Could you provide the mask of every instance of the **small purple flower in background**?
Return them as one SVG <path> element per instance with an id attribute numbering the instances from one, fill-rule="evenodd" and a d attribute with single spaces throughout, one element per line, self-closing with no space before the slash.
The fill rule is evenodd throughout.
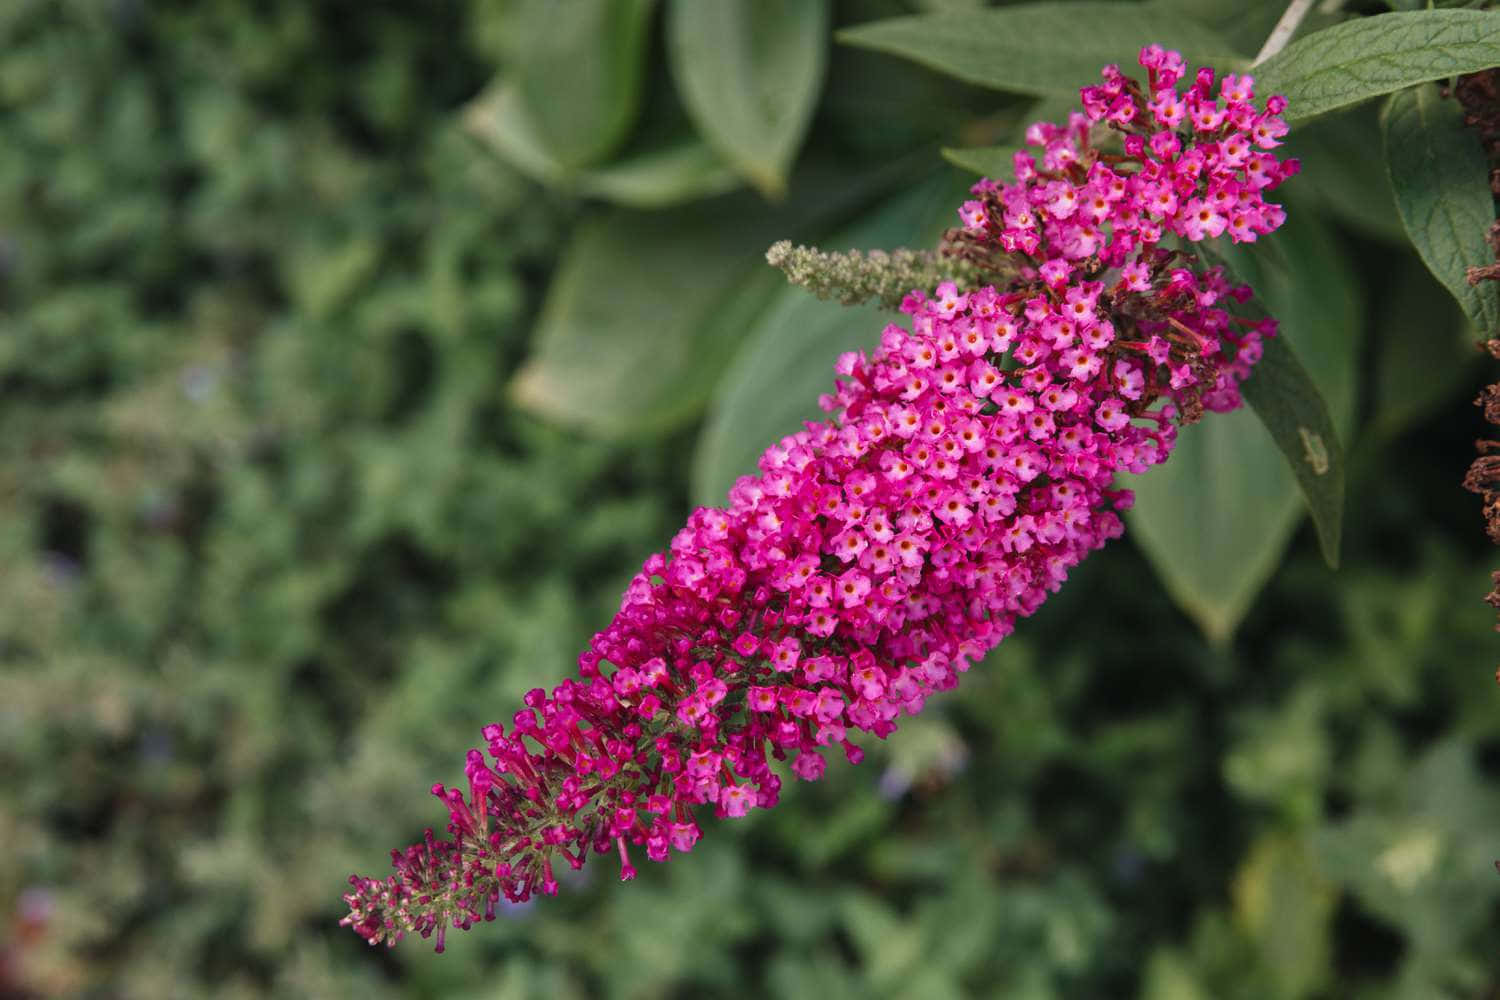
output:
<path id="1" fill-rule="evenodd" d="M 1110 66 L 1066 124 L 1036 123 L 1026 133 L 1034 152 L 1016 154 L 1015 184 L 981 181 L 959 211 L 961 249 L 974 260 L 1005 260 L 1005 283 L 963 290 L 949 281 L 905 297 L 909 326 L 887 325 L 874 352 L 840 357 L 835 391 L 822 401 L 830 416 L 768 448 L 758 474 L 735 483 L 726 509 L 698 508 L 664 553 L 651 555 L 622 598 L 620 611 L 579 658 L 579 679 L 531 691 L 509 725 L 485 726 L 486 753 L 468 752 L 466 790 L 433 786 L 449 810 L 448 833 L 392 853 L 396 874 L 381 880 L 353 876 L 345 923 L 373 944 L 416 932 L 425 937 L 494 917 L 497 903 L 557 892 L 559 864 L 578 869 L 590 853 L 615 854 L 627 881 L 639 851 L 654 862 L 693 849 L 701 810 L 730 819 L 776 804 L 782 787 L 773 758 L 807 781 L 822 776 L 828 750 L 861 760 L 852 732 L 889 736 L 899 716 L 918 712 L 1039 607 L 1088 553 L 1119 535 L 1133 494 L 1113 485 L 1116 472 L 1139 473 L 1169 457 L 1178 424 L 1240 405 L 1239 388 L 1276 325 L 1237 317 L 1222 307 L 1250 295 L 1174 245 L 1216 237 L 1248 242 L 1279 227 L 1285 215 L 1262 195 L 1297 170 L 1270 153 L 1286 130 L 1278 97 L 1256 109 L 1250 79 L 1200 70 L 1183 94 L 1181 56 L 1153 46 L 1142 51 L 1146 90 Z M 1095 135 L 1124 137 L 1107 152 Z"/>

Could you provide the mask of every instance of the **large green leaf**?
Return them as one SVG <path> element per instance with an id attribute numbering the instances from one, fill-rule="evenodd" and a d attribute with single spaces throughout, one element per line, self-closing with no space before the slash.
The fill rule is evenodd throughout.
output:
<path id="1" fill-rule="evenodd" d="M 1283 338 L 1275 338 L 1265 344 L 1263 357 L 1243 387 L 1244 397 L 1269 433 L 1291 469 L 1318 534 L 1323 556 L 1331 568 L 1338 566 L 1344 504 L 1345 464 L 1340 438 L 1327 405 L 1311 375 Z"/>
<path id="2" fill-rule="evenodd" d="M 826 66 L 829 0 L 677 0 L 670 6 L 668 22 L 669 57 L 680 94 L 701 135 L 743 176 L 769 197 L 779 197 L 784 193 L 787 175 L 815 108 Z"/>
<path id="3" fill-rule="evenodd" d="M 1291 121 L 1308 118 L 1416 84 L 1500 65 L 1500 21 L 1492 13 L 1470 10 L 1429 10 L 1413 12 L 1394 12 L 1350 20 L 1300 38 L 1257 68 L 1257 90 L 1262 94 L 1283 94 L 1288 98 L 1287 119 Z"/>
<path id="4" fill-rule="evenodd" d="M 795 177 L 789 200 L 774 209 L 747 192 L 660 212 L 613 211 L 587 221 L 579 228 L 553 281 L 534 333 L 533 353 L 514 377 L 512 393 L 519 404 L 543 417 L 605 438 L 667 429 L 694 417 L 707 401 L 728 358 L 762 306 L 783 279 L 764 265 L 764 250 L 774 239 L 789 236 L 806 238 L 839 219 L 893 180 L 893 173 L 853 180 L 845 173 L 828 171 Z"/>
<path id="5" fill-rule="evenodd" d="M 892 18 L 838 31 L 838 41 L 911 59 L 938 72 L 989 88 L 1041 95 L 1071 92 L 1098 79 L 1100 68 L 1106 64 L 1134 65 L 1141 46 L 1157 42 L 1181 50 L 1190 61 L 1225 67 L 1241 63 L 1231 45 L 1209 29 L 1177 13 L 1140 5 L 1093 2 L 1059 2 L 1029 4 L 961 14 L 937 14 Z"/>
<path id="6" fill-rule="evenodd" d="M 731 363 L 698 443 L 691 482 L 694 499 L 703 504 L 720 504 L 737 477 L 755 472 L 757 459 L 766 447 L 823 415 L 816 405 L 818 396 L 833 389 L 833 364 L 842 351 L 874 348 L 884 325 L 895 320 L 897 315 L 870 305 L 846 307 L 816 298 L 800 288 L 783 284 Z M 963 188 L 947 173 L 889 201 L 852 227 L 827 241 L 830 249 L 930 245 L 949 222 L 955 198 Z"/>
<path id="7" fill-rule="evenodd" d="M 1490 281 L 1471 286 L 1465 279 L 1465 268 L 1494 262 L 1484 238 L 1495 217 L 1488 177 L 1488 164 L 1477 134 L 1463 124 L 1463 114 L 1457 102 L 1442 98 L 1434 86 L 1418 86 L 1392 95 L 1382 114 L 1386 159 L 1400 215 L 1415 248 L 1436 278 L 1451 292 L 1474 323 L 1485 333 L 1500 328 L 1500 287 Z M 1500 38 L 1500 16 L 1491 21 Z"/>
<path id="8" fill-rule="evenodd" d="M 569 0 L 565 4 L 544 0 L 525 0 L 513 15 L 523 26 L 513 69 L 519 95 L 543 147 L 560 163 L 572 169 L 601 161 L 623 142 L 639 108 L 650 16 L 655 0 Z"/>
<path id="9" fill-rule="evenodd" d="M 1176 601 L 1214 641 L 1227 641 L 1277 563 L 1304 506 L 1288 458 L 1319 479 L 1337 474 L 1338 437 L 1319 428 L 1313 415 L 1292 416 L 1292 429 L 1309 426 L 1309 439 L 1296 432 L 1296 449 L 1283 449 L 1259 414 L 1244 409 L 1228 414 L 1209 414 L 1199 423 L 1182 429 L 1174 455 L 1135 482 L 1137 505 L 1129 514 L 1130 534 L 1142 548 Z M 1253 247 L 1225 248 L 1224 254 L 1239 278 L 1250 283 L 1260 303 L 1281 322 L 1280 330 L 1327 401 L 1335 426 L 1346 435 L 1354 411 L 1359 289 L 1341 248 L 1316 216 L 1293 210 L 1285 227 L 1271 239 Z M 1268 368 L 1256 378 L 1272 374 L 1277 396 L 1295 397 L 1295 382 L 1285 383 L 1285 360 L 1279 348 L 1268 348 Z M 1272 389 L 1272 385 L 1245 388 L 1252 401 Z M 1327 462 L 1327 472 L 1315 474 Z"/>

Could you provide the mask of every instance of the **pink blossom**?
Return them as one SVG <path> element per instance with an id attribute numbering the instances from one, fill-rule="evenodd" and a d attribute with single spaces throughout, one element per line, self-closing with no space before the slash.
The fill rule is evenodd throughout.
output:
<path id="1" fill-rule="evenodd" d="M 694 810 L 711 803 L 723 818 L 776 804 L 782 780 L 772 762 L 787 760 L 798 779 L 817 780 L 835 746 L 854 764 L 864 756 L 850 735 L 886 737 L 1035 611 L 1088 553 L 1119 536 L 1132 493 L 1115 485 L 1117 472 L 1138 473 L 1170 456 L 1178 422 L 1239 405 L 1239 386 L 1275 324 L 1240 322 L 1222 307 L 1249 294 L 1159 243 L 1164 237 L 1256 239 L 1277 227 L 1285 214 L 1262 195 L 1296 170 L 1266 153 L 1285 133 L 1279 100 L 1254 108 L 1249 77 L 1226 77 L 1214 97 L 1212 72 L 1197 74 L 1184 94 L 1174 89 L 1187 71 L 1179 55 L 1151 46 L 1140 53 L 1149 80 L 1143 91 L 1110 66 L 1066 124 L 1036 123 L 1026 133 L 1042 157 L 1017 155 L 1015 183 L 981 182 L 960 212 L 971 248 L 1010 259 L 1015 279 L 962 294 L 951 284 L 906 296 L 909 328 L 887 325 L 873 354 L 842 356 L 827 416 L 766 450 L 756 474 L 737 481 L 724 509 L 696 509 L 665 551 L 647 558 L 612 619 L 578 658 L 578 677 L 528 694 L 510 729 L 492 723 L 464 767 L 468 790 L 433 787 L 448 813 L 447 833 L 393 853 L 394 876 L 351 879 L 346 924 L 371 943 L 444 933 L 494 916 L 497 902 L 556 892 L 556 863 L 579 867 L 590 853 L 617 855 L 622 879 L 635 878 L 632 847 L 656 862 L 693 848 L 700 836 Z M 1124 153 L 1107 158 L 1091 144 L 1091 127 L 1106 121 L 1124 134 Z M 1182 139 L 1174 132 L 1184 115 L 1196 131 Z"/>

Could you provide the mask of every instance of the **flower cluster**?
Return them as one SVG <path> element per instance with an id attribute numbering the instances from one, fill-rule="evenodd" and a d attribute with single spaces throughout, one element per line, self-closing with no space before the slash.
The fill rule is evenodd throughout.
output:
<path id="1" fill-rule="evenodd" d="M 960 210 L 962 240 L 973 255 L 999 254 L 1035 264 L 1039 277 L 1054 290 L 1075 284 L 1077 276 L 1112 269 L 1126 292 L 1149 295 L 1164 265 L 1184 259 L 1171 278 L 1186 289 L 1195 281 L 1215 286 L 1204 304 L 1226 291 L 1212 274 L 1197 274 L 1179 252 L 1163 250 L 1164 242 L 1193 243 L 1227 234 L 1233 242 L 1250 242 L 1282 225 L 1284 210 L 1263 196 L 1300 169 L 1297 159 L 1280 160 L 1271 152 L 1288 130 L 1280 116 L 1286 99 L 1273 95 L 1260 110 L 1253 103 L 1253 78 L 1231 74 L 1220 80 L 1216 96 L 1214 70 L 1201 68 L 1184 93 L 1176 89 L 1186 70 L 1179 54 L 1153 46 L 1143 49 L 1139 61 L 1149 74 L 1146 91 L 1112 65 L 1103 71 L 1103 84 L 1081 89 L 1083 113 L 1073 113 L 1065 126 L 1037 122 L 1026 131 L 1026 142 L 1040 154 L 1021 150 L 1014 155 L 1015 184 L 981 180 Z M 1231 359 L 1220 350 L 1216 326 L 1183 329 L 1169 320 L 1165 324 L 1139 323 L 1155 362 L 1170 365 L 1175 389 L 1201 382 L 1201 403 L 1209 409 L 1224 412 L 1240 405 L 1237 385 L 1260 355 L 1255 336 Z M 1220 362 L 1203 368 L 1217 373 L 1217 383 L 1203 383 L 1194 368 L 1198 357 Z M 1118 152 L 1104 148 L 1095 138 L 1118 139 Z M 1186 414 L 1192 420 L 1198 415 L 1194 399 Z"/>
<path id="2" fill-rule="evenodd" d="M 1240 320 L 1221 306 L 1249 294 L 1161 243 L 1169 232 L 1191 241 L 1225 230 L 1242 239 L 1276 228 L 1281 214 L 1260 195 L 1293 169 L 1264 153 L 1285 127 L 1252 109 L 1249 78 L 1226 78 L 1220 107 L 1205 70 L 1184 97 L 1174 92 L 1181 59 L 1153 48 L 1142 53 L 1151 83 L 1149 97 L 1112 67 L 1067 127 L 1033 126 L 1043 163 L 1018 156 L 1015 185 L 980 184 L 961 216 L 974 247 L 1008 255 L 1011 281 L 963 293 L 950 282 L 904 298 L 910 328 L 887 326 L 875 351 L 840 357 L 835 391 L 821 400 L 829 416 L 769 448 L 758 473 L 734 484 L 727 509 L 696 509 L 666 552 L 651 556 L 627 589 L 619 612 L 579 658 L 579 677 L 529 694 L 510 724 L 485 727 L 486 752 L 469 751 L 466 790 L 433 787 L 449 810 L 448 834 L 393 853 L 397 874 L 382 880 L 353 877 L 345 922 L 372 943 L 434 933 L 493 917 L 497 901 L 557 891 L 557 865 L 581 866 L 589 852 L 618 854 L 623 880 L 634 877 L 633 850 L 659 862 L 699 840 L 698 812 L 733 818 L 776 803 L 781 785 L 773 760 L 808 781 L 822 775 L 828 748 L 860 760 L 851 733 L 890 734 L 899 715 L 915 713 L 1036 610 L 1087 553 L 1120 534 L 1131 493 L 1113 485 L 1117 471 L 1141 472 L 1168 457 L 1181 419 L 1238 404 L 1238 386 L 1275 324 Z M 1124 133 L 1123 154 L 1104 153 L 1091 141 L 1090 128 L 1102 122 Z"/>

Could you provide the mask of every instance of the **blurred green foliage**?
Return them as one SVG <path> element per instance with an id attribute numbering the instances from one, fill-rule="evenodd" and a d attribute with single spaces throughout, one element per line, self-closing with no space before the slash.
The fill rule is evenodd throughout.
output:
<path id="1" fill-rule="evenodd" d="M 435 956 L 420 941 L 374 953 L 336 924 L 346 873 L 369 872 L 443 814 L 424 789 L 455 777 L 482 723 L 509 715 L 524 689 L 560 678 L 642 558 L 670 537 L 695 491 L 710 494 L 806 403 L 800 384 L 884 321 L 786 291 L 753 258 L 781 231 L 751 193 L 698 202 L 773 168 L 719 160 L 671 99 L 665 4 L 607 4 L 640 61 L 638 102 L 586 135 L 566 115 L 546 126 L 574 151 L 541 172 L 511 162 L 483 126 L 495 94 L 546 61 L 515 39 L 522 5 L 504 0 L 423 3 L 17 0 L 0 8 L 0 402 L 0 996 L 657 997 L 1481 997 L 1499 990 L 1500 691 L 1488 681 L 1495 650 L 1478 597 L 1488 585 L 1477 504 L 1456 488 L 1478 425 L 1456 308 L 1365 195 L 1372 118 L 1316 129 L 1318 245 L 1348 261 L 1339 312 L 1357 330 L 1344 569 L 1329 572 L 1304 526 L 1281 563 L 1275 538 L 1232 641 L 1205 642 L 1128 539 L 1099 555 L 997 654 L 857 767 L 791 787 L 777 810 L 711 828 L 699 850 L 619 887 L 599 865 L 554 898 L 513 908 Z M 791 206 L 847 178 L 817 227 L 845 243 L 919 242 L 943 221 L 954 175 L 938 174 L 936 145 L 993 146 L 1018 117 L 1015 106 L 877 56 L 826 48 L 806 149 L 787 175 Z M 549 357 L 567 359 L 597 402 L 656 415 L 609 444 L 537 418 L 515 379 Z M 615 299 L 600 268 L 660 279 L 633 254 L 667 254 L 679 300 Z M 570 279 L 592 325 L 630 314 L 570 356 L 553 339 Z M 709 259 L 692 228 L 737 217 L 765 226 Z M 653 317 L 704 339 L 664 375 Z M 833 25 L 960 4 L 834 4 Z M 689 152 L 667 175 L 633 157 L 666 135 Z M 655 362 L 623 382 L 594 352 Z M 671 212 L 645 212 L 641 189 L 685 203 Z M 548 39 L 590 37 L 583 17 Z M 1222 497 L 1226 529 L 1244 513 Z M 1275 510 L 1278 539 L 1297 529 Z"/>

